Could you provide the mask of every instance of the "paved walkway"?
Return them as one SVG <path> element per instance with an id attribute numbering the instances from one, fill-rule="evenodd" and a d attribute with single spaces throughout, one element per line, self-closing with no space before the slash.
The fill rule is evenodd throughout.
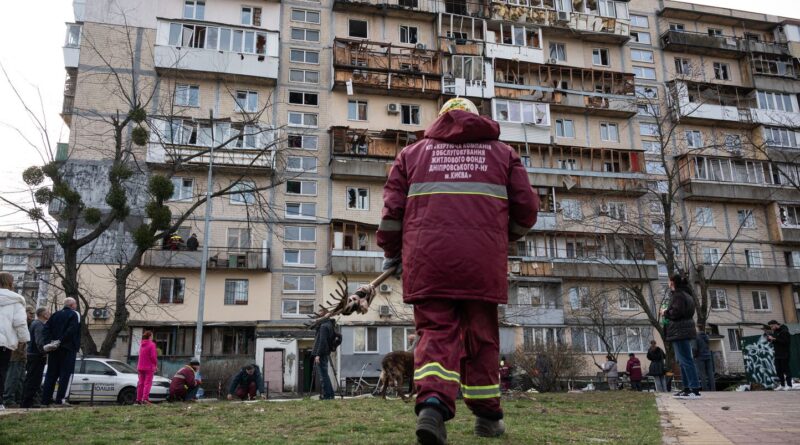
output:
<path id="1" fill-rule="evenodd" d="M 800 443 L 800 417 L 797 413 L 800 406 L 800 391 L 785 392 L 763 391 L 753 392 L 705 392 L 701 400 L 680 400 L 672 398 L 670 394 L 659 394 L 657 401 L 661 413 L 664 444 L 679 445 L 783 445 Z"/>

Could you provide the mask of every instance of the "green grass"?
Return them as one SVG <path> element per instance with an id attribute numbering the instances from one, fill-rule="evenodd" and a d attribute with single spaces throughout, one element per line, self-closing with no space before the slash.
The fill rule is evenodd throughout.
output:
<path id="1" fill-rule="evenodd" d="M 148 407 L 122 407 L 114 406 L 86 407 L 22 414 L 0 416 L 0 444 L 59 444 L 114 445 L 131 443 L 152 444 L 333 444 L 415 444 L 413 404 L 397 400 L 355 399 L 326 402 L 308 400 L 283 402 L 166 404 Z M 473 418 L 463 403 L 459 402 L 457 418 L 447 424 L 449 442 L 454 445 L 465 444 L 661 444 L 659 418 L 652 394 L 624 392 L 584 394 L 545 394 L 525 395 L 502 401 L 506 416 L 507 433 L 502 439 L 478 439 L 472 435 Z"/>

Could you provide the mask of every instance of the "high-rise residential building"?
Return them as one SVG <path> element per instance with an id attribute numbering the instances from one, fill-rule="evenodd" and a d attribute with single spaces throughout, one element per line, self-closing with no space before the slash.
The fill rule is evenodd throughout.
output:
<path id="1" fill-rule="evenodd" d="M 14 278 L 14 291 L 26 298 L 28 304 L 35 307 L 46 305 L 47 292 L 50 283 L 48 279 L 53 257 L 54 243 L 51 237 L 40 235 L 34 232 L 0 232 L 0 272 L 9 272 Z"/>
<path id="2" fill-rule="evenodd" d="M 221 375 L 251 360 L 262 366 L 272 391 L 305 391 L 311 379 L 313 333 L 303 327 L 308 315 L 347 279 L 347 293 L 378 276 L 383 258 L 375 236 L 382 209 L 382 188 L 394 158 L 404 146 L 419 139 L 446 99 L 465 96 L 501 125 L 501 138 L 519 153 L 542 204 L 538 222 L 524 239 L 509 245 L 509 304 L 502 308 L 501 348 L 504 354 L 549 343 L 574 345 L 596 359 L 607 352 L 644 352 L 655 333 L 651 322 L 663 298 L 667 275 L 663 231 L 672 229 L 676 266 L 703 274 L 715 354 L 721 371 L 742 371 L 739 337 L 755 331 L 745 325 L 774 319 L 797 322 L 800 277 L 800 191 L 794 156 L 799 146 L 800 20 L 671 1 L 558 0 L 502 1 L 431 0 L 121 1 L 116 8 L 97 0 L 75 1 L 75 22 L 69 24 L 64 52 L 67 71 L 63 117 L 71 129 L 69 144 L 57 157 L 87 199 L 103 210 L 109 138 L 102 123 L 131 101 L 120 91 L 135 89 L 148 116 L 149 141 L 130 150 L 140 166 L 130 187 L 131 215 L 106 232 L 87 255 L 79 274 L 92 296 L 92 330 L 100 338 L 113 316 L 113 267 L 131 256 L 133 229 L 147 217 L 147 176 L 171 173 L 175 191 L 169 203 L 175 218 L 206 195 L 209 164 L 213 158 L 213 191 L 235 182 L 236 192 L 212 200 L 205 300 L 204 360 Z M 158 246 L 145 252 L 128 286 L 135 309 L 113 354 L 135 358 L 142 330 L 151 328 L 166 364 L 176 366 L 192 355 L 200 282 L 205 204 L 180 223 L 183 241 L 196 232 L 201 250 Z M 392 278 L 381 286 L 369 314 L 341 319 L 343 340 L 336 359 L 339 377 L 377 376 L 381 354 L 408 347 L 407 334 L 413 331 L 412 307 L 402 303 L 402 283 Z M 664 229 L 663 201 L 670 201 L 675 225 Z M 634 295 L 650 302 L 643 309 Z"/>

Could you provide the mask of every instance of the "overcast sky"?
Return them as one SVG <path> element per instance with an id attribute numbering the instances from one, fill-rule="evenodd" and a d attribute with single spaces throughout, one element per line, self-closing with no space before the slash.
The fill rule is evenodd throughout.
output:
<path id="1" fill-rule="evenodd" d="M 45 3 L 35 2 L 8 1 L 3 4 L 4 13 L 0 17 L 0 62 L 17 88 L 29 104 L 47 124 L 51 144 L 67 140 L 69 132 L 58 114 L 62 105 L 65 74 L 63 63 L 62 47 L 65 39 L 65 23 L 74 20 L 70 0 L 52 0 Z M 29 198 L 20 179 L 21 173 L 26 167 L 43 163 L 40 153 L 26 142 L 25 138 L 35 143 L 37 147 L 44 147 L 41 137 L 15 97 L 4 77 L 0 77 L 0 194 L 20 202 Z M 695 3 L 726 7 L 791 17 L 800 18 L 800 0 L 696 0 Z M 5 204 L 0 204 L 0 231 L 22 229 L 29 221 L 25 216 L 15 212 Z"/>

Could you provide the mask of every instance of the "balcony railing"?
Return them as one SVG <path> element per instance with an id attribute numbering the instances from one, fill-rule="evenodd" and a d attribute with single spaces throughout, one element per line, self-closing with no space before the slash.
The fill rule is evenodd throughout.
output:
<path id="1" fill-rule="evenodd" d="M 703 156 L 688 155 L 679 158 L 681 182 L 687 192 L 687 198 L 699 198 L 732 200 L 754 202 L 769 202 L 781 200 L 795 200 L 797 192 L 793 184 L 799 184 L 800 173 L 796 164 L 778 163 L 751 159 L 733 158 L 719 158 Z"/>
<path id="2" fill-rule="evenodd" d="M 242 248 L 220 247 L 209 247 L 208 268 L 214 270 L 246 270 L 269 271 L 269 249 L 263 248 Z M 199 269 L 202 264 L 202 246 L 196 250 L 187 250 L 183 248 L 177 250 L 151 249 L 144 252 L 139 267 L 148 268 L 166 268 Z"/>
<path id="3" fill-rule="evenodd" d="M 703 264 L 704 275 L 712 282 L 749 283 L 794 283 L 800 281 L 800 268 L 788 266 L 783 258 L 772 259 L 771 250 L 765 248 L 763 252 L 756 249 L 757 254 L 752 251 L 743 251 L 729 252 L 721 257 L 717 254 L 709 256 L 700 252 L 696 253 L 697 260 Z"/>
<path id="4" fill-rule="evenodd" d="M 492 1 L 491 8 L 491 18 L 497 20 L 527 23 L 559 29 L 563 29 L 579 35 L 583 38 L 589 40 L 607 42 L 626 42 L 630 36 L 630 23 L 627 17 L 627 4 L 624 5 L 624 18 L 606 17 L 594 13 L 562 11 L 536 6 L 518 5 L 514 2 Z"/>
<path id="5" fill-rule="evenodd" d="M 440 6 L 439 2 L 432 0 L 333 0 L 333 11 L 356 11 L 361 12 L 367 9 L 376 9 L 391 16 L 406 17 L 412 13 L 418 13 L 431 14 L 435 13 Z"/>

